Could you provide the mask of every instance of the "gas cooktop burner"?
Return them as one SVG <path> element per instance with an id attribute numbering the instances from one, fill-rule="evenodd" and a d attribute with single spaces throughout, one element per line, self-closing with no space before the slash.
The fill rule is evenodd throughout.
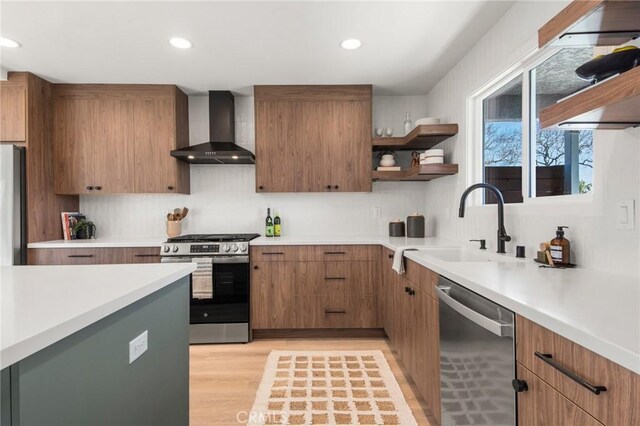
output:
<path id="1" fill-rule="evenodd" d="M 194 243 L 192 242 L 248 242 L 260 236 L 259 234 L 190 234 L 167 239 L 167 242 Z"/>

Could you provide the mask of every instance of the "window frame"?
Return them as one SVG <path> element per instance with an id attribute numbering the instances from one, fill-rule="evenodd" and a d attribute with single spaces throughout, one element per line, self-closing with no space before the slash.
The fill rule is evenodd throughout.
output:
<path id="1" fill-rule="evenodd" d="M 479 182 L 483 182 L 484 175 L 483 104 L 484 99 L 499 90 L 506 84 L 521 74 L 523 87 L 522 98 L 522 187 L 523 203 L 508 203 L 506 206 L 543 206 L 576 204 L 581 207 L 587 204 L 601 207 L 603 182 L 600 168 L 596 166 L 596 157 L 597 146 L 595 142 L 596 136 L 594 132 L 593 158 L 593 190 L 585 194 L 571 194 L 541 197 L 536 197 L 536 166 L 535 150 L 530 143 L 536 139 L 536 128 L 531 126 L 532 97 L 535 87 L 531 85 L 531 73 L 538 66 L 562 50 L 564 48 L 546 48 L 542 50 L 534 49 L 530 51 L 522 58 L 475 91 L 467 99 L 467 120 L 469 130 L 467 134 L 467 165 L 466 169 L 467 186 Z M 474 191 L 470 196 L 469 205 L 491 207 L 492 205 L 485 205 L 482 195 L 483 191 Z"/>

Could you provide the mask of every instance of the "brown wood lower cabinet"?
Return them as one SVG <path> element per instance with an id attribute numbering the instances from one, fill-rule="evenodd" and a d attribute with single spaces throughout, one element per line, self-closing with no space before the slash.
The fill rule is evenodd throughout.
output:
<path id="1" fill-rule="evenodd" d="M 631 371 L 551 331 L 517 314 L 516 319 L 516 358 L 519 363 L 596 419 L 606 425 L 640 425 L 640 376 Z M 599 386 L 607 388 L 597 394 L 571 378 L 569 374 L 573 375 L 579 380 L 594 387 Z"/>
<path id="2" fill-rule="evenodd" d="M 79 265 L 102 264 L 156 263 L 160 261 L 160 247 L 151 247 L 123 248 L 118 247 L 116 248 L 74 248 L 28 249 L 28 263 L 31 265 Z"/>
<path id="3" fill-rule="evenodd" d="M 252 329 L 374 328 L 379 326 L 376 305 L 377 262 L 370 260 L 348 260 L 366 258 L 372 248 L 350 247 L 330 248 L 319 246 L 304 246 L 298 253 L 290 247 L 252 248 L 251 305 Z M 292 261 L 284 259 L 297 259 Z"/>
<path id="4" fill-rule="evenodd" d="M 392 345 L 425 401 L 432 416 L 439 422 L 440 418 L 440 369 L 439 346 L 439 306 L 430 288 L 435 283 L 434 278 L 437 274 L 411 261 L 406 261 L 406 275 L 399 275 L 392 269 L 393 251 L 383 248 L 381 256 L 382 269 L 381 273 L 382 279 L 380 294 L 383 299 L 384 319 L 383 325 Z"/>
<path id="5" fill-rule="evenodd" d="M 559 425 L 599 426 L 603 425 L 563 395 L 520 364 L 517 364 L 517 374 L 519 379 L 527 382 L 527 390 L 519 393 L 517 397 L 518 411 L 518 426 L 547 425 L 552 426 Z"/>

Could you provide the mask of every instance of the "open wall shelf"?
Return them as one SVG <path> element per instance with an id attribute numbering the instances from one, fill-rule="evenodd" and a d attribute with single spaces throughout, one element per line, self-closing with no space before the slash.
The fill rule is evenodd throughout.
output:
<path id="1" fill-rule="evenodd" d="M 640 125 L 640 66 L 592 86 L 541 111 L 540 116 L 540 123 L 542 128 L 556 127 L 570 129 L 586 128 L 591 129 L 621 129 Z"/>
<path id="2" fill-rule="evenodd" d="M 541 48 L 546 46 L 559 47 L 600 46 L 617 46 L 640 36 L 640 1 L 574 0 L 542 27 L 538 30 L 538 43 Z"/>
<path id="3" fill-rule="evenodd" d="M 429 149 L 443 141 L 457 134 L 458 132 L 458 124 L 440 124 L 436 125 L 419 125 L 404 137 L 394 137 L 372 138 L 373 151 L 389 150 L 413 150 L 420 149 L 424 150 Z"/>
<path id="4" fill-rule="evenodd" d="M 409 169 L 398 171 L 373 171 L 372 177 L 374 181 L 427 181 L 446 176 L 454 175 L 458 173 L 458 164 L 430 164 L 428 165 L 420 165 Z"/>

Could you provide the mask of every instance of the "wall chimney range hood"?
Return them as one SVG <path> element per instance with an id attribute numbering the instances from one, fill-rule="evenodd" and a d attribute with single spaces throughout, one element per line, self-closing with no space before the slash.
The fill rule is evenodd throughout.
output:
<path id="1" fill-rule="evenodd" d="M 229 91 L 209 91 L 209 119 L 210 141 L 200 144 L 171 151 L 171 155 L 179 160 L 194 164 L 255 164 L 255 157 L 253 153 L 235 144 L 235 118 L 234 95 Z"/>

